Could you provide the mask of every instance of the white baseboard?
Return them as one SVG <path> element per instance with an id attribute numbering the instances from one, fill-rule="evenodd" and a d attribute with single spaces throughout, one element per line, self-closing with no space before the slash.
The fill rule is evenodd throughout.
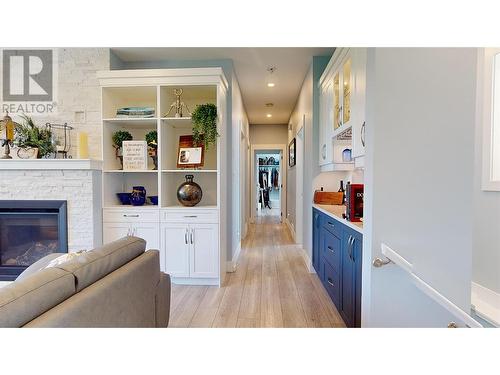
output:
<path id="1" fill-rule="evenodd" d="M 233 260 L 227 261 L 226 272 L 235 272 L 235 271 L 237 267 L 239 258 L 241 251 L 241 241 L 238 245 L 238 246 L 232 259 Z"/>
<path id="2" fill-rule="evenodd" d="M 293 227 L 289 221 L 287 217 L 285 220 L 285 223 L 289 229 L 291 233 L 292 237 L 295 243 L 296 239 L 296 235 L 295 231 Z"/>
<path id="3" fill-rule="evenodd" d="M 300 248 L 301 254 L 304 261 L 309 272 L 310 273 L 316 273 L 316 272 L 312 264 L 312 260 L 311 259 L 304 248 Z"/>

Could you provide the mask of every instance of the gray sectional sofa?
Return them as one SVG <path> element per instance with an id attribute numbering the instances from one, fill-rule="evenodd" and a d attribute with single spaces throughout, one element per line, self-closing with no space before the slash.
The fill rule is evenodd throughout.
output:
<path id="1" fill-rule="evenodd" d="M 135 237 L 126 237 L 104 246 L 74 257 L 62 263 L 46 267 L 48 262 L 55 257 L 40 260 L 23 273 L 16 281 L 0 289 L 0 327 L 167 327 L 169 318 L 171 284 L 169 275 L 161 272 L 159 264 L 159 252 L 155 250 L 145 251 L 145 240 Z"/>

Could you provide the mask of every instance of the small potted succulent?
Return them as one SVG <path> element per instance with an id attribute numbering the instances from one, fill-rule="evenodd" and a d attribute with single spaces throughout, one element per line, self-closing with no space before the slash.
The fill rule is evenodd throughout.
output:
<path id="1" fill-rule="evenodd" d="M 123 169 L 123 151 L 122 147 L 123 145 L 123 141 L 129 141 L 133 139 L 132 135 L 127 131 L 120 130 L 116 132 L 112 135 L 113 146 L 115 149 L 115 153 L 116 157 L 120 160 L 121 168 L 119 169 Z"/>
<path id="2" fill-rule="evenodd" d="M 148 147 L 148 155 L 152 158 L 154 166 L 154 170 L 158 170 L 158 164 L 157 151 L 158 145 L 157 136 L 157 132 L 158 131 L 154 130 L 149 132 L 145 135 L 145 139 L 147 143 Z"/>
<path id="3" fill-rule="evenodd" d="M 196 144 L 203 143 L 208 151 L 209 146 L 216 143 L 216 140 L 219 135 L 217 131 L 217 105 L 210 103 L 198 105 L 192 113 L 193 131 L 193 139 Z"/>

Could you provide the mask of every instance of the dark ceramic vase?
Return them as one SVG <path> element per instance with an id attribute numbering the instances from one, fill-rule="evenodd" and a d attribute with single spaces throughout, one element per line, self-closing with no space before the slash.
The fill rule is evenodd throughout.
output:
<path id="1" fill-rule="evenodd" d="M 134 186 L 131 194 L 130 201 L 132 205 L 137 206 L 141 206 L 145 204 L 146 198 L 146 189 L 142 186 Z"/>
<path id="2" fill-rule="evenodd" d="M 197 183 L 193 182 L 194 175 L 185 175 L 186 181 L 180 185 L 177 191 L 177 196 L 178 200 L 182 205 L 190 207 L 197 205 L 201 201 L 202 197 L 202 189 Z"/>

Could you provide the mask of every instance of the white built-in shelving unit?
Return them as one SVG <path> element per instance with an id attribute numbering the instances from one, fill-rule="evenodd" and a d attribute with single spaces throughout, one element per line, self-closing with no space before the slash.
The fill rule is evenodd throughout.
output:
<path id="1" fill-rule="evenodd" d="M 104 226 L 103 231 L 104 243 L 126 235 L 135 235 L 146 239 L 148 248 L 158 248 L 160 252 L 162 270 L 170 273 L 174 282 L 188 284 L 221 284 L 225 273 L 225 188 L 221 183 L 225 178 L 225 162 L 220 152 L 225 142 L 225 118 L 227 82 L 221 68 L 197 68 L 193 69 L 159 69 L 110 71 L 98 72 L 102 89 L 103 211 Z M 179 136 L 192 134 L 192 120 L 184 107 L 184 117 L 175 117 L 175 109 L 169 113 L 171 104 L 175 102 L 174 89 L 183 89 L 182 100 L 191 112 L 200 104 L 212 103 L 218 106 L 218 131 L 220 135 L 216 144 L 205 150 L 203 167 L 196 169 L 185 169 L 177 168 Z M 119 130 L 125 130 L 131 133 L 134 140 L 144 140 L 147 133 L 155 129 L 158 134 L 158 170 L 154 170 L 153 160 L 148 158 L 148 170 L 122 171 L 112 143 L 112 134 Z M 194 181 L 200 185 L 203 191 L 203 198 L 196 207 L 184 207 L 177 201 L 177 190 L 187 174 L 194 174 Z M 159 199 L 159 205 L 146 204 L 141 206 L 121 205 L 116 194 L 122 192 L 131 192 L 133 186 L 144 186 L 148 196 L 156 195 Z M 116 111 L 121 107 L 150 107 L 155 109 L 154 118 L 116 118 Z"/>

